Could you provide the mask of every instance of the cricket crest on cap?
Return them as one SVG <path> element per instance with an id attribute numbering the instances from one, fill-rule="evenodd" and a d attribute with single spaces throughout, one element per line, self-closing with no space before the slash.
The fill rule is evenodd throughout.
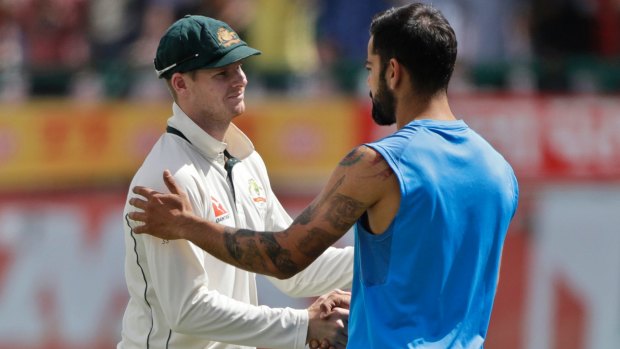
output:
<path id="1" fill-rule="evenodd" d="M 228 47 L 235 44 L 240 43 L 241 41 L 237 33 L 224 27 L 221 27 L 218 29 L 217 36 L 220 45 L 224 47 Z"/>

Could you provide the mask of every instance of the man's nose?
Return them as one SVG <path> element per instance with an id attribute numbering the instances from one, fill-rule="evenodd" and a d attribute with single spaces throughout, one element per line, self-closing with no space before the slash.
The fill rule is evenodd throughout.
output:
<path id="1" fill-rule="evenodd" d="M 248 83 L 247 78 L 243 70 L 240 68 L 238 72 L 235 77 L 234 85 L 235 87 L 240 86 L 241 86 L 245 87 L 247 84 Z"/>

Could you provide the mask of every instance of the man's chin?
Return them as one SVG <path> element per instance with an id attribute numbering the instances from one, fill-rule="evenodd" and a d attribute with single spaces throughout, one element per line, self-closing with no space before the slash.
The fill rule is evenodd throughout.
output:
<path id="1" fill-rule="evenodd" d="M 372 118 L 375 123 L 376 124 L 380 126 L 390 126 L 394 124 L 395 124 L 396 121 L 395 118 L 388 118 L 382 115 L 378 115 L 374 113 L 372 113 Z"/>
<path id="2" fill-rule="evenodd" d="M 244 113 L 245 111 L 245 105 L 243 101 L 242 101 L 233 108 L 233 117 L 236 117 Z"/>
<path id="3" fill-rule="evenodd" d="M 395 124 L 395 121 L 391 120 L 381 120 L 373 119 L 374 122 L 379 126 L 390 126 Z"/>

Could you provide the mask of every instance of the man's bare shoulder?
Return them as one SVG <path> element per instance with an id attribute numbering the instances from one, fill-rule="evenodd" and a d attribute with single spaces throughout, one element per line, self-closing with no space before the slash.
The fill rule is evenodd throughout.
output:
<path id="1" fill-rule="evenodd" d="M 381 233 L 385 231 L 397 213 L 400 203 L 400 187 L 398 179 L 393 170 L 383 156 L 372 147 L 361 145 L 352 150 L 339 164 L 339 168 L 346 173 L 347 183 L 346 187 L 341 191 L 357 201 L 364 203 L 364 209 L 368 211 L 369 217 L 370 230 L 375 233 Z"/>
<path id="2" fill-rule="evenodd" d="M 364 145 L 360 145 L 350 151 L 339 163 L 339 167 L 351 168 L 355 168 L 355 174 L 366 176 L 368 175 L 373 176 L 389 176 L 392 171 L 386 160 L 384 158 L 379 152 L 371 147 Z"/>

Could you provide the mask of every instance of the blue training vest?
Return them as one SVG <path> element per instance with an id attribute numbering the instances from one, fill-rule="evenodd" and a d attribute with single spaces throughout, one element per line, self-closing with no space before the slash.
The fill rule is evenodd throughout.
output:
<path id="1" fill-rule="evenodd" d="M 372 235 L 359 220 L 355 227 L 355 260 L 348 348 L 360 349 L 419 348 L 483 348 L 497 285 L 501 252 L 507 229 L 517 207 L 518 187 L 513 170 L 504 158 L 462 121 L 415 120 L 386 138 L 366 145 L 381 153 L 400 182 L 401 200 L 399 211 L 388 229 L 382 235 Z"/>

